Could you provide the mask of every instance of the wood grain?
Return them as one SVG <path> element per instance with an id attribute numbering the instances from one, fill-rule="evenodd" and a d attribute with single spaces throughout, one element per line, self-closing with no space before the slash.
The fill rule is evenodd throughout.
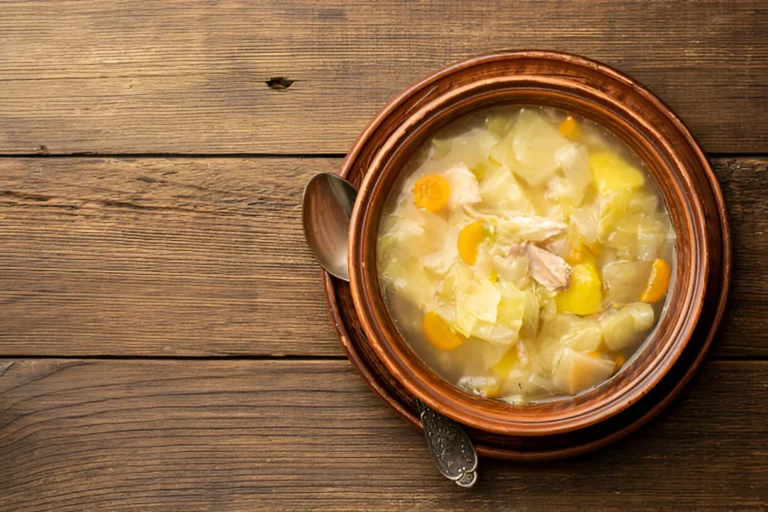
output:
<path id="1" fill-rule="evenodd" d="M 0 276 L 0 355 L 58 355 L 183 356 L 282 355 L 341 356 L 324 303 L 319 267 L 306 248 L 300 224 L 300 198 L 304 183 L 315 173 L 337 169 L 338 159 L 251 158 L 194 159 L 0 158 Z M 730 213 L 735 249 L 735 268 L 729 312 L 713 353 L 730 357 L 768 357 L 768 270 L 764 256 L 768 251 L 768 213 L 763 191 L 768 190 L 768 158 L 714 159 Z"/>
<path id="2" fill-rule="evenodd" d="M 729 158 L 714 160 L 714 168 L 718 177 L 728 210 L 732 240 L 734 264 L 729 299 L 713 352 L 720 355 L 763 357 L 768 356 L 768 287 L 768 236 L 768 196 L 768 158 L 754 159 Z M 729 350 L 731 342 L 734 349 Z"/>
<path id="3" fill-rule="evenodd" d="M 207 355 L 341 355 L 325 308 L 320 269 L 306 247 L 300 224 L 300 201 L 303 185 L 314 172 L 335 170 L 336 160 L 256 159 L 188 160 L 0 159 L 0 244 L 4 248 L 0 256 L 0 353 L 15 354 Z"/>
<path id="4" fill-rule="evenodd" d="M 4 1 L 0 21 L 0 153 L 238 153 L 337 153 L 346 151 L 363 126 L 392 95 L 414 81 L 449 63 L 493 50 L 541 48 L 579 53 L 614 66 L 650 87 L 684 119 L 709 152 L 764 152 L 768 131 L 766 78 L 768 71 L 768 13 L 762 0 L 689 2 L 682 0 L 648 2 L 629 8 L 623 0 L 457 2 L 453 0 L 352 2 L 319 0 L 217 1 L 84 0 L 79 2 Z"/>
<path id="5" fill-rule="evenodd" d="M 661 0 L 628 5 L 624 0 L 522 0 L 515 2 L 288 0 L 78 0 L 5 0 L 0 8 L 0 352 L 0 441 L 0 512 L 33 510 L 478 509 L 552 510 L 643 509 L 767 509 L 768 359 L 768 157 L 716 158 L 714 164 L 729 208 L 735 263 L 729 309 L 709 361 L 673 407 L 628 439 L 585 457 L 546 464 L 510 464 L 483 460 L 479 487 L 465 492 L 436 475 L 421 436 L 376 399 L 344 360 L 216 360 L 243 357 L 338 358 L 342 355 L 327 315 L 318 267 L 304 245 L 299 221 L 301 188 L 313 173 L 336 170 L 339 158 L 277 158 L 278 155 L 343 154 L 374 113 L 401 88 L 451 62 L 494 50 L 539 48 L 574 52 L 605 62 L 643 82 L 678 113 L 709 153 L 765 155 L 768 136 L 768 10 L 763 0 Z M 125 156 L 121 158 L 17 158 L 13 155 L 69 155 L 81 153 Z M 217 155 L 221 158 L 146 158 L 152 154 Z M 181 356 L 214 360 L 147 360 Z"/>
<path id="6" fill-rule="evenodd" d="M 0 460 L 0 510 L 152 510 L 353 509 L 437 509 L 594 510 L 610 504 L 618 509 L 760 508 L 768 505 L 768 489 L 765 485 L 768 414 L 765 407 L 768 362 L 710 362 L 689 391 L 664 415 L 624 441 L 586 457 L 546 464 L 512 464 L 482 460 L 480 484 L 471 491 L 462 490 L 436 474 L 421 436 L 377 401 L 344 361 L 233 361 L 219 362 L 56 360 L 12 360 L 0 362 Z"/>

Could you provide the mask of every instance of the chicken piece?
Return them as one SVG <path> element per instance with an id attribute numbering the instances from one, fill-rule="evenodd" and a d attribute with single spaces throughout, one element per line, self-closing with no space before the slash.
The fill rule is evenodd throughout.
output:
<path id="1" fill-rule="evenodd" d="M 461 163 L 444 172 L 444 177 L 450 185 L 450 196 L 448 200 L 448 206 L 454 208 L 464 205 L 475 204 L 482 200 L 477 179 L 465 164 Z"/>
<path id="2" fill-rule="evenodd" d="M 527 246 L 528 246 L 528 242 L 523 242 L 521 243 L 517 243 L 513 244 L 509 247 L 508 256 L 512 257 L 516 257 L 525 254 Z"/>
<path id="3" fill-rule="evenodd" d="M 499 227 L 508 231 L 524 240 L 535 241 L 544 241 L 554 236 L 564 233 L 568 229 L 566 224 L 543 217 L 528 215 L 508 215 L 499 223 Z"/>
<path id="4" fill-rule="evenodd" d="M 551 290 L 567 289 L 570 279 L 571 267 L 560 257 L 534 245 L 530 244 L 525 249 L 529 260 L 531 277 L 542 285 Z"/>
<path id="5" fill-rule="evenodd" d="M 464 210 L 469 216 L 478 220 L 483 220 L 505 231 L 510 235 L 523 240 L 537 242 L 544 241 L 554 236 L 564 233 L 568 228 L 567 224 L 544 217 L 532 215 L 516 215 L 506 214 L 502 217 L 489 214 L 484 214 L 475 210 L 472 206 L 464 205 Z"/>
<path id="6" fill-rule="evenodd" d="M 499 216 L 488 214 L 484 214 L 478 211 L 473 207 L 469 205 L 464 205 L 464 210 L 467 214 L 469 216 L 478 220 L 483 220 L 495 225 L 500 218 Z"/>

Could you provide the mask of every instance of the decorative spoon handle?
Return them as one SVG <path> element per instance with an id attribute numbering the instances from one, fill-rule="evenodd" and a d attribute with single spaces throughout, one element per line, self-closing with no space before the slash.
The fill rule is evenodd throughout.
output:
<path id="1" fill-rule="evenodd" d="M 444 476 L 463 487 L 471 487 L 477 482 L 477 474 L 478 458 L 472 442 L 458 423 L 434 411 L 421 401 L 417 400 L 420 415 L 430 453 L 437 468 Z"/>

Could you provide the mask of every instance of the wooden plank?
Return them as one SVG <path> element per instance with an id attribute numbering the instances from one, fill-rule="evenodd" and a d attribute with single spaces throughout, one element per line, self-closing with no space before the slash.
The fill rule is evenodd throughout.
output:
<path id="1" fill-rule="evenodd" d="M 728 211 L 733 247 L 733 271 L 729 300 L 717 343 L 713 349 L 715 354 L 736 356 L 741 354 L 760 357 L 768 357 L 768 285 L 768 259 L 768 190 L 768 158 L 752 159 L 714 159 L 714 168 L 720 182 Z"/>
<path id="2" fill-rule="evenodd" d="M 288 354 L 341 355 L 325 306 L 320 268 L 306 246 L 300 224 L 300 201 L 303 185 L 315 172 L 336 170 L 338 160 L 254 159 L 184 160 L 5 159 L 0 160 L 0 246 L 0 305 L 0 354 L 26 354 L 208 355 L 281 355 Z"/>
<path id="3" fill-rule="evenodd" d="M 316 172 L 331 171 L 340 165 L 337 159 L 258 158 L 192 159 L 0 158 L 0 276 L 0 355 L 96 355 L 215 356 L 228 355 L 342 355 L 326 312 L 319 268 L 306 247 L 300 225 L 300 198 L 304 183 Z M 764 194 L 768 187 L 768 159 L 714 159 L 730 211 L 735 248 L 735 269 L 728 317 L 715 352 L 722 357 L 768 357 L 768 271 L 763 257 L 768 251 L 768 213 Z"/>
<path id="4" fill-rule="evenodd" d="M 668 103 L 688 124 L 709 152 L 763 152 L 768 131 L 766 77 L 768 73 L 768 13 L 762 0 L 690 2 L 683 0 L 665 0 L 628 7 L 623 0 L 457 2 L 453 0 L 434 0 L 416 3 L 399 0 L 347 2 L 340 0 L 210 1 L 90 0 L 68 2 L 50 1 L 4 1 L 0 18 L 0 153 L 144 152 L 221 153 L 247 152 L 286 153 L 345 152 L 369 119 L 400 89 L 443 66 L 475 55 L 506 48 L 545 48 L 582 54 L 606 62 L 642 81 Z M 265 84 L 274 76 L 294 81 L 288 89 L 273 90 Z"/>
<path id="5" fill-rule="evenodd" d="M 231 510 L 320 508 L 325 509 L 438 509 L 592 510 L 606 507 L 678 510 L 758 508 L 768 506 L 768 489 L 765 485 L 768 414 L 765 407 L 768 362 L 721 362 L 707 364 L 693 387 L 663 416 L 616 445 L 574 460 L 535 464 L 516 464 L 482 460 L 479 486 L 468 492 L 441 478 L 432 465 L 421 436 L 374 397 L 344 361 L 233 361 L 219 362 L 59 360 L 1 361 L 0 382 L 0 493 L 2 510 L 156 510 Z"/>

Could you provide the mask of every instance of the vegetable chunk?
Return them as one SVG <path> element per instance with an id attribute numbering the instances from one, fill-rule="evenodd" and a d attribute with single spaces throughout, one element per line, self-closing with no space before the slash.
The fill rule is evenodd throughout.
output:
<path id="1" fill-rule="evenodd" d="M 602 283 L 595 264 L 591 262 L 585 262 L 573 266 L 570 275 L 570 284 L 566 290 L 559 293 L 554 299 L 559 312 L 568 312 L 580 315 L 589 315 L 602 311 Z"/>
<path id="2" fill-rule="evenodd" d="M 426 175 L 418 180 L 414 186 L 412 191 L 415 205 L 431 212 L 438 212 L 445 208 L 448 203 L 451 189 L 449 183 L 444 177 L 437 175 Z"/>
<path id="3" fill-rule="evenodd" d="M 606 194 L 619 191 L 637 189 L 643 187 L 645 180 L 643 174 L 637 169 L 629 164 L 621 157 L 614 153 L 606 152 L 599 152 L 589 156 L 589 162 L 592 173 L 597 184 L 598 189 L 601 194 Z"/>
<path id="4" fill-rule="evenodd" d="M 453 332 L 446 321 L 435 312 L 429 311 L 424 315 L 423 322 L 423 330 L 428 340 L 436 347 L 442 350 L 452 350 L 462 345 L 464 340 L 461 336 Z"/>
<path id="5" fill-rule="evenodd" d="M 641 300 L 647 303 L 652 303 L 660 301 L 666 294 L 670 282 L 671 270 L 669 266 L 664 260 L 656 259 L 653 263 L 651 274 L 646 288 L 642 295 Z"/>
<path id="6" fill-rule="evenodd" d="M 565 348 L 560 357 L 554 373 L 554 380 L 559 389 L 566 394 L 573 395 L 590 388 L 604 381 L 614 373 L 615 362 L 604 358 L 577 352 L 569 348 Z"/>
<path id="7" fill-rule="evenodd" d="M 462 259 L 469 265 L 474 265 L 477 259 L 478 247 L 482 241 L 486 238 L 486 230 L 482 221 L 476 221 L 462 228 L 459 234 L 457 242 L 458 246 L 458 252 Z"/>
<path id="8" fill-rule="evenodd" d="M 655 313 L 650 305 L 643 303 L 635 303 L 607 313 L 600 321 L 605 343 L 611 350 L 619 351 L 636 344 L 643 339 L 653 326 L 655 319 Z"/>

